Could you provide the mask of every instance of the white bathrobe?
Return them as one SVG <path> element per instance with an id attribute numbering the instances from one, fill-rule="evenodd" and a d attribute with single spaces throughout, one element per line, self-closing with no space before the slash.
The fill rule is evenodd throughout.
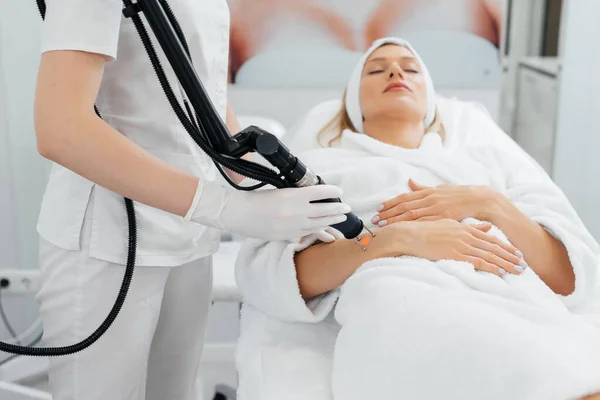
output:
<path id="1" fill-rule="evenodd" d="M 309 243 L 247 241 L 239 255 L 236 275 L 246 306 L 282 323 L 280 331 L 299 331 L 296 350 L 278 355 L 282 371 L 296 363 L 296 382 L 291 374 L 281 378 L 288 386 L 285 393 L 282 385 L 267 383 L 262 399 L 277 398 L 276 388 L 281 387 L 280 398 L 349 400 L 373 398 L 398 399 L 511 399 L 528 400 L 569 399 L 600 390 L 600 317 L 595 295 L 598 290 L 598 246 L 579 219 L 566 198 L 541 169 L 501 132 L 490 132 L 496 128 L 481 111 L 471 110 L 468 130 L 442 144 L 436 133 L 427 135 L 419 149 L 409 150 L 387 145 L 361 134 L 345 131 L 340 148 L 311 150 L 299 157 L 328 183 L 339 185 L 344 191 L 344 199 L 364 221 L 370 221 L 378 204 L 408 190 L 409 177 L 424 185 L 491 185 L 510 199 L 521 211 L 543 226 L 566 246 L 576 277 L 575 291 L 569 296 L 556 295 L 529 268 L 520 276 L 507 274 L 504 278 L 476 270 L 468 263 L 447 260 L 436 262 L 414 257 L 400 257 L 373 260 L 363 265 L 338 289 L 305 303 L 300 296 L 293 261 L 294 253 L 307 247 Z M 313 335 L 326 334 L 335 330 L 335 340 L 322 340 L 322 354 L 303 345 Z M 263 354 L 266 358 L 278 348 L 276 344 Z M 325 374 L 330 386 L 315 379 Z M 307 329 L 307 324 L 317 325 L 321 331 Z M 501 231 L 495 229 L 491 232 L 506 240 Z M 310 362 L 316 374 L 311 378 Z M 282 340 L 280 347 L 290 346 Z"/>

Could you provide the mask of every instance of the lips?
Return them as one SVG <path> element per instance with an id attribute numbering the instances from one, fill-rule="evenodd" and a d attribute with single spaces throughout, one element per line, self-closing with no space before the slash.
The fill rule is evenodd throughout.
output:
<path id="1" fill-rule="evenodd" d="M 388 85 L 385 90 L 384 93 L 390 91 L 395 91 L 406 90 L 410 91 L 410 88 L 405 84 L 401 82 L 395 82 Z"/>

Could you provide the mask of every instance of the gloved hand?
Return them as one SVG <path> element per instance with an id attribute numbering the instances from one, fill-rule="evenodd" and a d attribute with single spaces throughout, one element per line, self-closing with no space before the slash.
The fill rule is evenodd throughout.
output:
<path id="1" fill-rule="evenodd" d="M 310 187 L 264 190 L 252 192 L 239 191 L 224 187 L 216 183 L 200 179 L 194 200 L 184 219 L 248 237 L 269 240 L 295 240 L 301 237 L 321 232 L 330 226 L 344 221 L 348 218 L 344 215 L 352 210 L 348 205 L 341 203 L 310 203 L 311 201 L 341 197 L 343 191 L 336 186 L 320 185 Z"/>
<path id="2" fill-rule="evenodd" d="M 331 227 L 324 228 L 325 229 L 313 234 L 306 236 L 301 239 L 300 243 L 311 242 L 315 239 L 324 243 L 331 243 L 336 240 L 345 239 L 344 235 L 336 229 Z"/>

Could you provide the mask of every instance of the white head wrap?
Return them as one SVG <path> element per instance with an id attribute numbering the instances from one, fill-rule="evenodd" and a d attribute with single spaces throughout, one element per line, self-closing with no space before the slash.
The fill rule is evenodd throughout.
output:
<path id="1" fill-rule="evenodd" d="M 386 44 L 395 44 L 406 48 L 411 51 L 420 64 L 422 72 L 426 83 L 427 111 L 424 120 L 424 124 L 426 129 L 431 126 L 435 118 L 435 91 L 429 71 L 418 54 L 407 41 L 394 37 L 387 37 L 375 41 L 358 62 L 352 73 L 347 86 L 345 99 L 347 112 L 351 121 L 358 132 L 363 132 L 363 117 L 360 105 L 360 95 L 359 97 L 361 79 L 366 61 L 375 50 Z"/>

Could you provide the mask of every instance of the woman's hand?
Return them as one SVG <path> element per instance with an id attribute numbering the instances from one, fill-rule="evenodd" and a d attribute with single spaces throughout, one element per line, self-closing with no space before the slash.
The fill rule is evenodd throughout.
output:
<path id="1" fill-rule="evenodd" d="M 489 272 L 502 277 L 506 272 L 520 274 L 527 265 L 521 259 L 522 254 L 514 247 L 487 233 L 492 226 L 485 224 L 472 225 L 462 224 L 454 220 L 444 219 L 435 221 L 415 222 L 404 222 L 400 224 L 391 225 L 382 229 L 385 236 L 393 238 L 401 249 L 400 254 L 424 258 L 433 261 L 447 259 L 470 262 L 478 270 Z"/>
<path id="2" fill-rule="evenodd" d="M 470 186 L 442 185 L 434 187 L 429 187 L 418 184 L 411 179 L 409 185 L 413 192 L 402 194 L 382 204 L 379 208 L 379 213 L 372 219 L 372 223 L 383 226 L 402 221 L 432 221 L 442 219 L 451 219 L 457 221 L 470 217 L 482 220 L 487 220 L 487 211 L 493 203 L 494 198 L 499 194 L 493 188 L 486 186 Z"/>

